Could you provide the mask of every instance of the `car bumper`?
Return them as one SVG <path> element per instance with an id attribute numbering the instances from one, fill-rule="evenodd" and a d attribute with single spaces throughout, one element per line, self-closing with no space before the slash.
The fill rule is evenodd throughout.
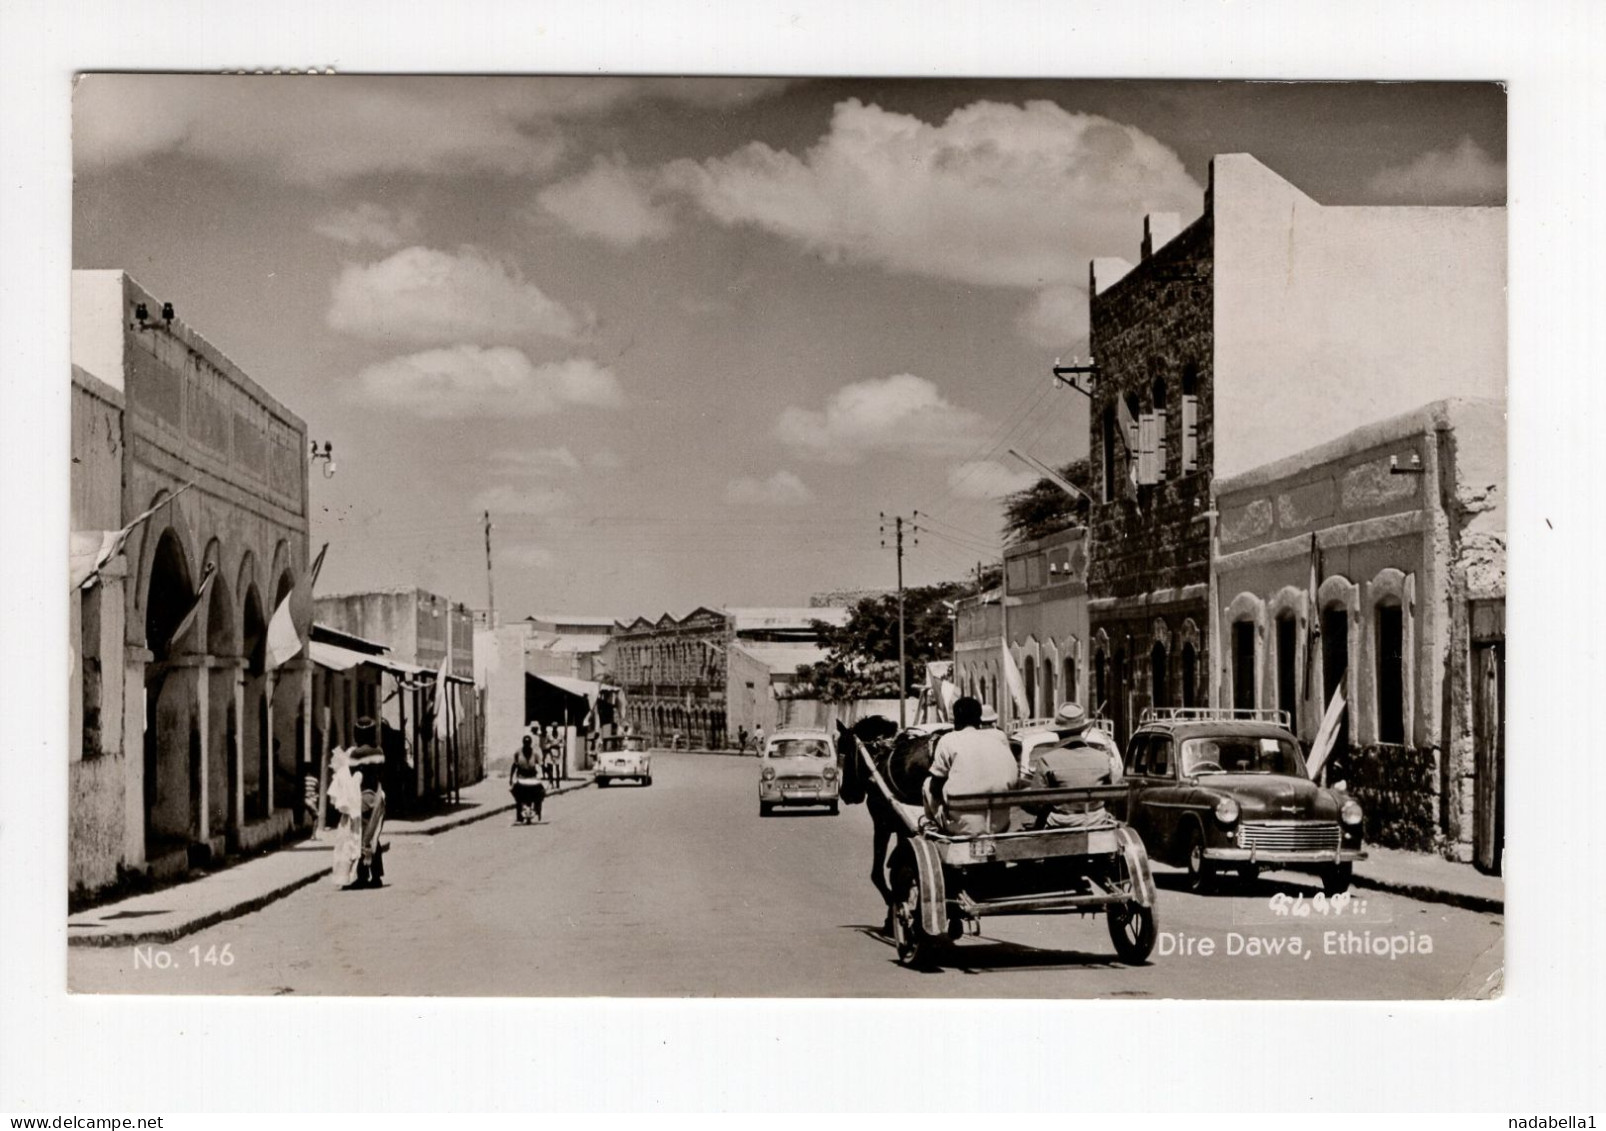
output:
<path id="1" fill-rule="evenodd" d="M 834 784 L 814 789 L 800 790 L 789 790 L 770 786 L 766 783 L 760 790 L 760 800 L 766 803 L 777 805 L 805 805 L 828 804 L 839 799 L 839 787 Z"/>
<path id="2" fill-rule="evenodd" d="M 1367 859 L 1365 850 L 1342 848 L 1335 850 L 1271 850 L 1251 848 L 1206 848 L 1203 856 L 1210 861 L 1254 864 L 1297 864 L 1318 866 L 1352 862 Z"/>

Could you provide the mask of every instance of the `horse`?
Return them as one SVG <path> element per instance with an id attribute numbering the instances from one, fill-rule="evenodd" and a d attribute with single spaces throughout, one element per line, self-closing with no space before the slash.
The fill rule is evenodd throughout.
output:
<path id="1" fill-rule="evenodd" d="M 868 716 L 849 727 L 838 721 L 837 751 L 842 767 L 841 800 L 849 805 L 865 803 L 874 824 L 870 880 L 889 907 L 884 932 L 890 932 L 892 909 L 895 897 L 887 875 L 888 851 L 904 826 L 892 803 L 919 805 L 934 746 L 935 736 L 912 730 L 899 731 L 897 724 L 881 716 Z M 872 764 L 881 774 L 893 796 L 885 794 L 871 775 Z"/>

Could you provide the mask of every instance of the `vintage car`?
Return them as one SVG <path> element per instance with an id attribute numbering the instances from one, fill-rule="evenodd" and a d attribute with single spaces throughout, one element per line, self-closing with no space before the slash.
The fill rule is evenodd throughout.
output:
<path id="1" fill-rule="evenodd" d="M 1252 880 L 1264 867 L 1289 867 L 1319 872 L 1328 895 L 1348 890 L 1354 861 L 1362 858 L 1362 807 L 1351 798 L 1313 783 L 1284 712 L 1200 709 L 1145 711 L 1126 748 L 1125 773 L 1128 785 L 1127 820 L 1140 835 L 1152 859 L 1186 868 L 1190 890 L 1205 891 L 1224 870 Z"/>
<path id="2" fill-rule="evenodd" d="M 840 778 L 833 738 L 824 729 L 781 729 L 767 739 L 760 761 L 759 800 L 759 816 L 769 816 L 780 806 L 827 806 L 831 814 L 838 814 Z"/>
<path id="3" fill-rule="evenodd" d="M 652 784 L 651 754 L 645 737 L 633 735 L 624 736 L 612 735 L 599 738 L 595 779 L 597 787 L 604 787 L 623 779 L 631 779 L 646 787 Z"/>

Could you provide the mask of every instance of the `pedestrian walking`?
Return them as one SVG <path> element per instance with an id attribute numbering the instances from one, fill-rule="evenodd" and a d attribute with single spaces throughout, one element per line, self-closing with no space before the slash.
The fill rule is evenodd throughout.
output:
<path id="1" fill-rule="evenodd" d="M 760 757 L 764 752 L 765 732 L 761 723 L 755 727 L 754 737 L 755 751 Z"/>
<path id="2" fill-rule="evenodd" d="M 542 812 L 546 789 L 541 779 L 542 767 L 531 736 L 526 735 L 510 769 L 509 786 L 516 803 L 516 823 L 527 823 L 532 820 L 538 823 L 542 820 Z"/>
<path id="3" fill-rule="evenodd" d="M 746 752 L 749 736 L 745 726 L 739 726 L 737 735 L 738 743 L 738 749 L 741 754 Z"/>

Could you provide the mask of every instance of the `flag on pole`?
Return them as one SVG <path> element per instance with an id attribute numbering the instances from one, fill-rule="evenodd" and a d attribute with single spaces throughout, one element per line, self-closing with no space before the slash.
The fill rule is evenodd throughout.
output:
<path id="1" fill-rule="evenodd" d="M 1018 722 L 1029 718 L 1029 707 L 1021 674 L 1009 650 L 1006 641 L 1001 644 L 1002 654 L 1002 668 L 1008 693 L 1017 713 L 1016 718 Z"/>
<path id="2" fill-rule="evenodd" d="M 1307 767 L 1310 778 L 1314 781 L 1330 754 L 1338 736 L 1346 705 L 1343 689 L 1343 679 L 1341 675 L 1315 738 Z"/>
<path id="3" fill-rule="evenodd" d="M 302 639 L 297 627 L 298 622 L 310 621 L 310 605 L 313 589 L 328 549 L 327 541 L 314 560 L 304 583 L 299 583 L 282 599 L 271 620 L 267 632 L 265 668 L 271 672 L 295 656 L 302 648 Z"/>
<path id="4" fill-rule="evenodd" d="M 216 564 L 209 561 L 205 567 L 202 580 L 197 589 L 192 603 L 169 637 L 168 650 L 171 651 L 192 627 L 202 606 L 206 600 L 211 586 L 216 576 Z"/>
<path id="5" fill-rule="evenodd" d="M 185 484 L 142 513 L 121 529 L 112 531 L 75 531 L 71 534 L 69 552 L 70 589 L 91 588 L 105 565 L 123 551 L 127 540 L 134 530 L 158 511 L 194 485 L 192 481 Z"/>

